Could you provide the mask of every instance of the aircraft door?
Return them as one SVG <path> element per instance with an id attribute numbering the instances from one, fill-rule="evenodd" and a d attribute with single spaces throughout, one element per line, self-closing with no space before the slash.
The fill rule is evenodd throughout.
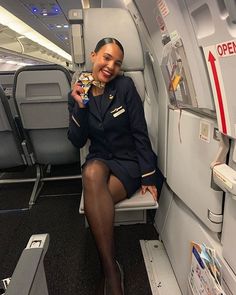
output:
<path id="1" fill-rule="evenodd" d="M 205 62 L 207 67 L 210 82 L 214 99 L 217 117 L 218 125 L 220 132 L 229 138 L 232 138 L 232 142 L 229 161 L 228 165 L 224 165 L 215 166 L 213 171 L 214 179 L 222 189 L 226 192 L 225 199 L 223 226 L 222 232 L 223 256 L 235 274 L 236 272 L 236 255 L 234 250 L 236 246 L 235 227 L 236 229 L 236 205 L 234 188 L 235 184 L 236 166 L 236 153 L 235 149 L 236 129 L 236 113 L 235 86 L 236 64 L 236 3 L 234 0 L 214 1 L 197 1 L 185 0 L 190 14 L 198 44 L 203 50 Z"/>

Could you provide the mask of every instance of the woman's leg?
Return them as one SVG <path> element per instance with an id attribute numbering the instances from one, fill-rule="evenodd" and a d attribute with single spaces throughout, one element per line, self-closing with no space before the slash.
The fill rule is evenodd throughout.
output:
<path id="1" fill-rule="evenodd" d="M 114 214 L 114 204 L 126 197 L 126 192 L 122 184 L 115 176 L 111 175 L 109 169 L 102 161 L 96 160 L 87 163 L 83 171 L 84 204 L 86 216 L 96 243 L 105 277 L 110 287 L 112 295 L 122 295 L 120 281 L 120 277 L 115 260 L 114 233 L 113 234 Z"/>

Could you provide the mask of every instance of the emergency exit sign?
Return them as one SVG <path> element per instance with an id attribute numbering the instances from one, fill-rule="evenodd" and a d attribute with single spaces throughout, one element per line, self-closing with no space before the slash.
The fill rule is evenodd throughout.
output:
<path id="1" fill-rule="evenodd" d="M 219 57 L 225 57 L 229 56 L 236 55 L 236 40 L 230 40 L 232 41 L 228 41 L 221 43 L 217 44 L 216 47 L 217 52 Z"/>

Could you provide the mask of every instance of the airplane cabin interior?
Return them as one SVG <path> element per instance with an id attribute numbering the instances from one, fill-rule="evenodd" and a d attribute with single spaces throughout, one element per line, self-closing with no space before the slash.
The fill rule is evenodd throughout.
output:
<path id="1" fill-rule="evenodd" d="M 81 168 L 88 153 L 89 142 L 81 149 L 75 148 L 67 137 L 69 123 L 68 98 L 75 74 L 82 71 L 91 72 L 92 68 L 90 56 L 98 41 L 105 37 L 114 37 L 122 43 L 125 52 L 120 74 L 131 78 L 142 101 L 151 146 L 157 156 L 158 178 L 158 202 L 148 192 L 143 196 L 139 190 L 131 197 L 116 204 L 114 226 L 117 257 L 124 269 L 125 295 L 201 295 L 236 295 L 236 137 L 236 106 L 234 82 L 236 63 L 236 0 L 70 0 L 66 1 L 58 0 L 0 0 L 0 294 L 11 295 L 95 295 L 101 273 L 97 252 L 84 211 L 84 199 Z"/>

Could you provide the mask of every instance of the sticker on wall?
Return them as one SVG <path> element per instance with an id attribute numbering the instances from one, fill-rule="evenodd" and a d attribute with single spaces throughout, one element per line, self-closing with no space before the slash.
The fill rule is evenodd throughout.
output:
<path id="1" fill-rule="evenodd" d="M 165 1 L 166 0 L 157 0 L 157 4 L 160 11 L 163 17 L 166 17 L 169 13 L 169 9 Z"/>
<path id="2" fill-rule="evenodd" d="M 220 43 L 216 45 L 216 49 L 218 54 L 218 57 L 226 57 L 234 55 L 236 55 L 236 40 L 233 40 L 229 41 L 225 41 L 227 42 Z"/>
<path id="3" fill-rule="evenodd" d="M 225 134 L 226 135 L 232 136 L 230 123 L 229 112 L 227 102 L 223 80 L 222 73 L 219 61 L 217 50 L 217 46 L 213 45 L 203 48 L 205 58 L 209 75 L 210 80 L 215 104 L 217 116 L 217 120 L 220 132 Z"/>
<path id="4" fill-rule="evenodd" d="M 165 23 L 161 15 L 158 15 L 156 18 L 156 20 L 161 32 L 162 33 L 166 31 L 166 28 Z"/>
<path id="5" fill-rule="evenodd" d="M 170 38 L 172 42 L 173 43 L 180 39 L 180 35 L 179 35 L 178 31 L 174 30 L 176 31 L 171 32 L 170 34 Z"/>
<path id="6" fill-rule="evenodd" d="M 201 121 L 200 122 L 199 138 L 203 141 L 204 141 L 208 143 L 210 143 L 211 126 L 212 125 L 208 122 L 203 120 Z"/>

